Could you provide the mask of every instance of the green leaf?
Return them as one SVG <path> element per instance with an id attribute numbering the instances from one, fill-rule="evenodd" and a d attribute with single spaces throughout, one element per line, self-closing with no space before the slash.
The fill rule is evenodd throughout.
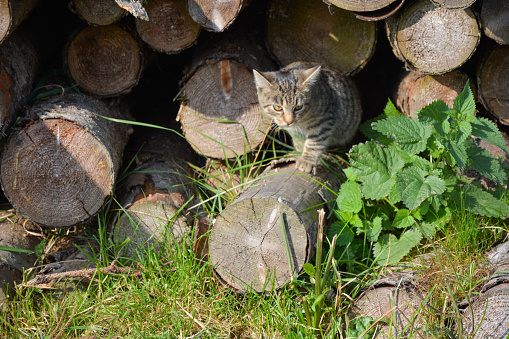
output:
<path id="1" fill-rule="evenodd" d="M 338 235 L 336 243 L 337 246 L 345 246 L 351 243 L 355 236 L 355 235 L 352 229 L 344 223 L 340 222 L 333 222 L 329 227 L 328 233 L 328 237 L 332 239 L 336 234 Z"/>
<path id="2" fill-rule="evenodd" d="M 392 147 L 383 147 L 373 142 L 367 142 L 367 143 L 355 145 L 352 149 L 349 155 L 352 168 L 356 177 L 362 179 L 363 183 L 361 189 L 365 198 L 378 200 L 388 195 L 395 183 L 395 175 L 404 167 L 404 162 Z"/>
<path id="3" fill-rule="evenodd" d="M 388 99 L 388 101 L 384 109 L 384 113 L 386 117 L 390 117 L 405 116 L 405 115 L 398 110 L 390 99 Z"/>
<path id="4" fill-rule="evenodd" d="M 362 206 L 362 196 L 359 185 L 357 182 L 349 180 L 342 184 L 338 193 L 338 196 L 336 200 L 337 206 L 339 209 L 341 211 L 353 213 L 357 213 L 361 210 Z"/>
<path id="5" fill-rule="evenodd" d="M 431 135 L 431 130 L 428 126 L 417 120 L 404 116 L 398 116 L 396 117 L 390 117 L 373 123 L 373 129 L 388 136 L 395 138 L 403 150 L 411 154 L 417 154 L 423 151 L 426 147 L 427 141 Z"/>
<path id="6" fill-rule="evenodd" d="M 392 224 L 393 227 L 398 228 L 406 228 L 414 225 L 415 220 L 408 209 L 401 209 L 399 210 L 398 210 Z"/>
<path id="7" fill-rule="evenodd" d="M 365 135 L 367 139 L 369 139 L 377 141 L 382 144 L 386 145 L 390 145 L 394 142 L 392 139 L 373 129 L 373 123 L 377 121 L 381 120 L 385 118 L 384 114 L 381 115 L 373 119 L 367 121 L 363 123 L 359 126 L 359 130 Z"/>
<path id="8" fill-rule="evenodd" d="M 366 226 L 366 231 L 367 239 L 372 242 L 377 241 L 382 229 L 382 218 L 380 217 L 375 217 L 372 222 L 368 220 L 365 222 Z"/>
<path id="9" fill-rule="evenodd" d="M 480 174 L 493 181 L 503 184 L 507 181 L 507 177 L 505 172 L 499 160 L 494 158 L 489 152 L 485 150 L 478 146 L 472 141 L 472 142 L 468 144 L 466 149 L 469 157 L 468 167 L 469 166 Z"/>
<path id="10" fill-rule="evenodd" d="M 302 268 L 304 272 L 310 276 L 311 277 L 315 277 L 315 267 L 310 263 L 305 263 Z"/>
<path id="11" fill-rule="evenodd" d="M 466 164 L 468 160 L 467 154 L 464 145 L 454 143 L 448 140 L 448 141 L 444 142 L 443 144 L 445 148 L 454 159 L 456 163 L 461 170 L 465 169 Z"/>
<path id="12" fill-rule="evenodd" d="M 448 126 L 442 126 L 443 122 L 449 120 L 449 114 L 447 113 L 450 109 L 443 100 L 438 100 L 431 103 L 425 107 L 420 110 L 418 114 L 418 120 L 425 124 L 433 126 L 438 134 L 444 137 L 448 135 L 448 131 L 442 129 Z"/>
<path id="13" fill-rule="evenodd" d="M 509 215 L 509 207 L 507 203 L 494 197 L 494 196 L 475 185 L 467 185 L 462 188 L 462 190 L 456 190 L 450 194 L 452 198 L 459 207 L 465 208 L 476 214 L 484 216 L 499 218 L 507 218 Z"/>
<path id="14" fill-rule="evenodd" d="M 470 123 L 466 121 L 455 121 L 454 128 L 458 129 L 457 130 L 457 134 L 455 140 L 458 144 L 462 143 L 470 136 L 472 132 L 472 128 Z"/>
<path id="15" fill-rule="evenodd" d="M 430 238 L 434 237 L 434 236 L 436 232 L 436 228 L 435 224 L 430 223 L 426 222 L 421 222 L 423 223 L 420 223 L 421 228 L 417 228 L 421 233 L 424 232 L 423 236 Z"/>
<path id="16" fill-rule="evenodd" d="M 509 151 L 505 141 L 502 135 L 495 124 L 492 121 L 485 118 L 480 117 L 475 119 L 471 124 L 472 128 L 472 135 L 479 138 L 489 142 L 495 145 L 501 149 L 509 155 Z"/>
<path id="17" fill-rule="evenodd" d="M 444 181 L 436 175 L 432 175 L 425 177 L 425 173 L 421 169 L 414 167 L 410 167 L 398 173 L 397 187 L 401 194 L 401 197 L 403 202 L 407 208 L 412 209 L 417 207 L 426 199 L 431 196 L 443 193 L 446 187 Z"/>
<path id="18" fill-rule="evenodd" d="M 26 249 L 12 247 L 6 246 L 0 246 L 0 251 L 7 251 L 12 252 L 27 253 L 31 254 L 35 253 L 35 251 Z"/>
<path id="19" fill-rule="evenodd" d="M 468 79 L 463 91 L 454 99 L 453 107 L 456 111 L 462 115 L 474 115 L 475 111 L 475 102 L 474 97 L 469 85 Z"/>
<path id="20" fill-rule="evenodd" d="M 403 232 L 399 240 L 394 234 L 383 234 L 373 248 L 374 256 L 378 259 L 378 263 L 382 265 L 385 264 L 392 264 L 397 263 L 417 245 L 422 238 L 422 234 L 418 230 L 413 229 Z"/>

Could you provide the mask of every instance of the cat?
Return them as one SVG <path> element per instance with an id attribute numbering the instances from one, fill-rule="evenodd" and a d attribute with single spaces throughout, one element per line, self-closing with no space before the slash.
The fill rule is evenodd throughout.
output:
<path id="1" fill-rule="evenodd" d="M 355 86 L 350 79 L 327 66 L 301 62 L 295 62 L 275 72 L 260 72 L 253 70 L 254 77 L 259 103 L 264 112 L 269 115 L 278 126 L 288 131 L 292 136 L 294 146 L 298 152 L 302 152 L 296 163 L 297 169 L 309 173 L 316 173 L 316 169 L 321 157 L 328 147 L 344 146 L 350 143 L 357 131 L 361 118 L 362 112 L 359 95 Z M 299 143 L 299 139 L 305 141 L 303 146 Z"/>

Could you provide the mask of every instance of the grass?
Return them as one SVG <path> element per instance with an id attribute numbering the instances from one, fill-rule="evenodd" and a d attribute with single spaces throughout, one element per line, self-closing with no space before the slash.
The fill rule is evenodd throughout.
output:
<path id="1" fill-rule="evenodd" d="M 373 260 L 349 257 L 347 249 L 335 253 L 328 238 L 319 243 L 316 260 L 282 289 L 266 295 L 252 293 L 238 294 L 224 287 L 217 279 L 209 262 L 196 255 L 193 246 L 196 229 L 190 230 L 179 243 L 167 237 L 157 251 L 153 247 L 139 248 L 133 256 L 128 258 L 122 254 L 123 244 L 112 241 L 108 229 L 116 203 L 112 200 L 98 218 L 98 225 L 94 228 L 84 228 L 87 238 L 99 244 L 90 259 L 100 267 L 107 267 L 113 263 L 120 267 L 133 267 L 133 271 L 121 274 L 98 272 L 83 284 L 73 282 L 54 288 L 35 288 L 19 284 L 11 301 L 0 314 L 0 338 L 317 338 L 369 338 L 380 326 L 395 323 L 395 312 L 390 312 L 384 320 L 362 317 L 351 319 L 347 316 L 349 308 L 365 286 L 390 273 L 390 269 L 376 265 Z M 505 221 L 475 216 L 459 208 L 432 241 L 424 242 L 409 256 L 420 278 L 418 288 L 422 290 L 426 306 L 418 309 L 419 321 L 411 317 L 405 333 L 397 332 L 389 326 L 389 337 L 414 338 L 456 338 L 464 335 L 458 321 L 458 303 L 478 292 L 488 274 L 481 264 L 484 252 L 507 237 L 508 228 Z M 228 162 L 208 165 L 218 168 L 214 175 L 219 185 L 211 180 L 210 172 L 201 167 L 194 166 L 195 177 L 190 178 L 201 203 L 193 207 L 211 215 L 220 213 L 244 187 L 260 174 L 266 162 L 282 156 L 277 139 L 272 139 L 270 143 L 254 155 L 240 156 Z M 82 239 L 82 228 L 79 233 L 46 230 L 53 242 L 65 235 Z M 371 253 L 371 244 L 365 241 L 356 244 L 364 249 L 361 253 Z M 28 272 L 24 277 L 24 284 L 30 278 Z M 428 260 L 421 259 L 426 253 Z"/>

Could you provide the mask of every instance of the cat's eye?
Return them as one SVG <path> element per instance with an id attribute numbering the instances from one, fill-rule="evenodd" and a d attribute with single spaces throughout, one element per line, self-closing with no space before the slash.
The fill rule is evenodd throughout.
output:
<path id="1" fill-rule="evenodd" d="M 302 109 L 303 107 L 303 105 L 298 105 L 294 107 L 294 111 L 298 111 Z"/>
<path id="2" fill-rule="evenodd" d="M 283 107 L 279 105 L 273 105 L 273 109 L 278 112 L 281 112 L 283 109 Z"/>

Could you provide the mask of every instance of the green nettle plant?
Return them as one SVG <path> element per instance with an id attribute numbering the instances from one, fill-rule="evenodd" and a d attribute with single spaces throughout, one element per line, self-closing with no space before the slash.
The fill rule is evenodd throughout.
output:
<path id="1" fill-rule="evenodd" d="M 418 119 L 405 116 L 389 101 L 382 115 L 362 125 L 361 130 L 370 141 L 354 146 L 349 152 L 350 167 L 344 170 L 348 180 L 341 186 L 334 211 L 338 219 L 329 229 L 329 237 L 338 234 L 338 245 L 345 247 L 341 257 L 351 266 L 353 258 L 365 257 L 366 253 L 358 253 L 369 249 L 380 264 L 389 264 L 398 262 L 425 237 L 431 238 L 451 216 L 451 208 L 464 208 L 477 215 L 500 218 L 509 217 L 509 206 L 502 196 L 500 186 L 506 184 L 507 176 L 501 161 L 476 144 L 479 139 L 486 140 L 509 153 L 503 138 L 495 124 L 487 119 L 475 116 L 475 103 L 468 81 L 463 91 L 456 97 L 452 110 L 441 99 L 416 112 Z M 465 178 L 460 173 L 469 167 L 499 185 L 498 190 L 485 190 L 479 184 Z"/>

